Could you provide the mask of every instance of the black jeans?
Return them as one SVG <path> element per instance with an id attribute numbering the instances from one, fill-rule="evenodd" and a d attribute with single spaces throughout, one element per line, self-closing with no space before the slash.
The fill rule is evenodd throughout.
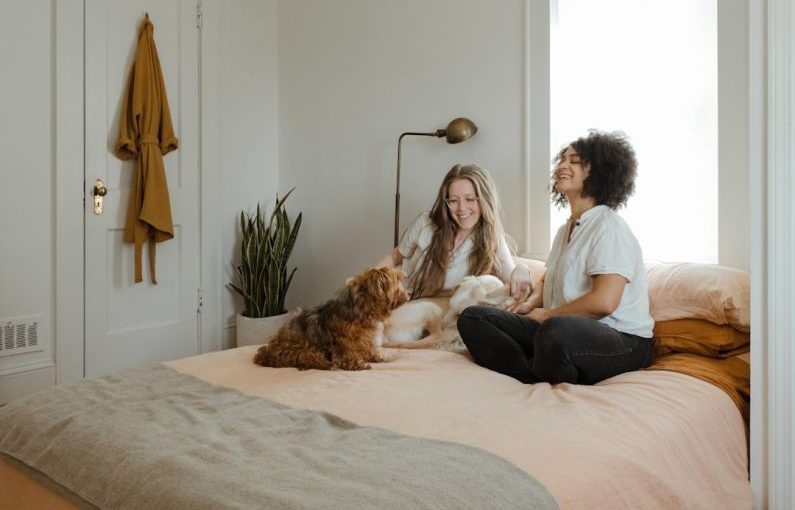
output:
<path id="1" fill-rule="evenodd" d="M 520 315 L 491 307 L 473 306 L 465 309 L 458 319 L 458 329 L 464 343 L 477 364 L 527 383 L 535 382 L 593 384 L 615 375 L 649 366 L 653 358 L 653 343 L 651 339 L 620 332 L 596 320 L 578 316 L 562 316 L 549 319 L 542 324 Z"/>

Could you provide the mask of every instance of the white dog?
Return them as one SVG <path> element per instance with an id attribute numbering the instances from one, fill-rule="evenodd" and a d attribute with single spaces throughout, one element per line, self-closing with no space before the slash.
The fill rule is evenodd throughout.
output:
<path id="1" fill-rule="evenodd" d="M 449 301 L 449 308 L 442 321 L 444 328 L 454 327 L 458 316 L 467 307 L 479 304 L 488 304 L 497 305 L 505 298 L 501 297 L 507 287 L 509 295 L 510 293 L 510 286 L 503 283 L 498 277 L 491 275 L 484 275 L 480 276 L 466 276 L 456 288 Z"/>
<path id="2" fill-rule="evenodd" d="M 505 284 L 495 276 L 489 275 L 465 277 L 450 297 L 448 312 L 442 316 L 442 309 L 437 304 L 427 301 L 411 301 L 396 309 L 385 323 L 383 346 L 388 347 L 413 348 L 432 348 L 450 350 L 466 349 L 457 330 L 456 322 L 459 315 L 465 308 L 475 305 L 489 305 L 504 308 L 516 302 L 510 295 L 510 284 Z"/>
<path id="3" fill-rule="evenodd" d="M 384 324 L 384 346 L 397 346 L 401 344 L 412 343 L 429 334 L 438 334 L 442 328 L 442 319 L 443 311 L 441 307 L 432 301 L 410 301 L 395 309 Z"/>

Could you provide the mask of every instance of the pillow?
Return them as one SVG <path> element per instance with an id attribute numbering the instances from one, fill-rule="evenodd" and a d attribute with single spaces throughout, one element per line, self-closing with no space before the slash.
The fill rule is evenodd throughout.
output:
<path id="1" fill-rule="evenodd" d="M 650 312 L 655 321 L 663 321 L 688 318 L 701 319 L 720 325 L 727 324 L 742 332 L 750 332 L 750 276 L 748 272 L 713 264 L 687 263 L 654 263 L 646 265 L 649 286 Z"/>
<path id="2" fill-rule="evenodd" d="M 530 272 L 532 281 L 536 284 L 540 281 L 541 277 L 545 274 L 546 268 L 545 262 L 540 260 L 533 259 L 516 256 L 514 256 L 514 261 L 518 264 L 520 263 L 525 265 Z"/>
<path id="3" fill-rule="evenodd" d="M 650 312 L 655 321 L 664 321 L 690 318 L 705 320 L 718 325 L 729 325 L 742 332 L 750 332 L 750 276 L 748 272 L 714 264 L 688 263 L 646 263 L 646 269 L 649 288 Z M 521 257 L 515 257 L 516 263 L 523 263 L 530 269 L 534 283 L 538 281 L 545 272 L 546 268 L 543 261 Z"/>
<path id="4" fill-rule="evenodd" d="M 747 352 L 750 348 L 750 334 L 746 332 L 741 332 L 728 325 L 717 325 L 707 321 L 698 319 L 682 319 L 657 322 L 654 327 L 653 337 L 654 337 L 656 355 L 662 355 L 674 352 L 698 354 L 715 358 L 726 358 Z"/>

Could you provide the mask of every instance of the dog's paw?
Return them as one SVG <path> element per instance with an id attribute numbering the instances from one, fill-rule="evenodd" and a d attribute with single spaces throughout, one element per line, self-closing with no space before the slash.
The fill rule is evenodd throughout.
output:
<path id="1" fill-rule="evenodd" d="M 350 367 L 345 368 L 345 370 L 356 371 L 369 370 L 373 367 L 368 363 L 357 363 L 349 366 Z"/>
<path id="2" fill-rule="evenodd" d="M 389 352 L 381 356 L 381 363 L 387 363 L 392 362 L 396 360 L 401 357 L 398 351 L 394 350 L 394 351 Z"/>
<path id="3" fill-rule="evenodd" d="M 359 359 L 349 359 L 342 359 L 336 364 L 336 368 L 341 370 L 354 371 L 366 370 L 372 368 L 369 364 Z"/>

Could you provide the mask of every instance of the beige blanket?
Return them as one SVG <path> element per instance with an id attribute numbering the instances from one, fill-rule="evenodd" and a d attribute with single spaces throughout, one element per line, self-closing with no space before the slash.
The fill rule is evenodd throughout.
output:
<path id="1" fill-rule="evenodd" d="M 361 372 L 327 372 L 261 368 L 250 362 L 256 349 L 255 345 L 193 357 L 168 363 L 176 369 L 250 394 L 267 396 L 286 405 L 326 411 L 362 425 L 378 426 L 411 435 L 472 445 L 494 453 L 514 463 L 540 481 L 551 492 L 562 509 L 752 509 L 751 489 L 747 477 L 747 457 L 743 419 L 731 399 L 717 387 L 686 375 L 664 371 L 631 372 L 607 380 L 595 386 L 524 384 L 475 365 L 466 355 L 430 350 L 388 350 L 389 362 L 374 365 L 372 370 Z"/>

